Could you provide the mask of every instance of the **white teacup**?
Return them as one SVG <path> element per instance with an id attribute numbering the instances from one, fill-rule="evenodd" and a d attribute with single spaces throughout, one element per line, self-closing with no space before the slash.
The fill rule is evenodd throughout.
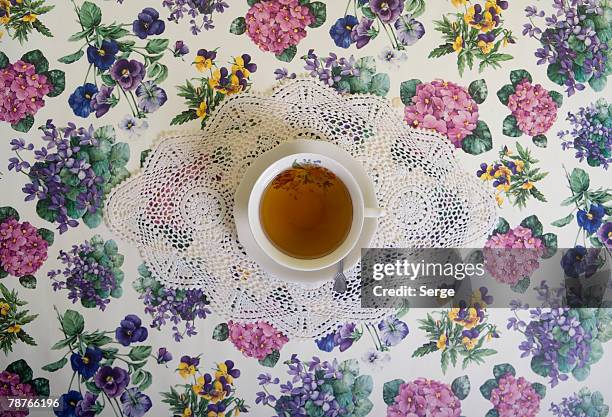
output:
<path id="1" fill-rule="evenodd" d="M 335 264 L 344 259 L 357 243 L 361 234 L 364 221 L 364 218 L 374 218 L 384 216 L 384 209 L 376 207 L 365 207 L 363 192 L 352 174 L 344 165 L 333 159 L 320 154 L 308 153 L 296 153 L 282 158 L 270 165 L 259 177 L 254 184 L 249 197 L 248 206 L 248 219 L 251 231 L 256 242 L 265 253 L 276 262 L 288 268 L 303 271 L 313 271 L 323 269 Z M 317 161 L 323 167 L 331 171 L 344 183 L 351 197 L 353 218 L 351 226 L 346 238 L 332 253 L 315 259 L 301 259 L 289 256 L 277 249 L 267 236 L 262 226 L 260 216 L 260 206 L 262 197 L 267 187 L 277 175 L 284 171 L 292 168 L 294 161 Z"/>

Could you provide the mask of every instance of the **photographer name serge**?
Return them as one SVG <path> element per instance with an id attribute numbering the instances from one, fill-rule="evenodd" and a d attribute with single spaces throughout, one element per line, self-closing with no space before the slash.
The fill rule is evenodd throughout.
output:
<path id="1" fill-rule="evenodd" d="M 373 265 L 372 274 L 372 278 L 376 281 L 380 281 L 387 277 L 403 277 L 413 281 L 419 278 L 438 278 L 442 279 L 451 278 L 458 280 L 462 280 L 466 277 L 482 277 L 485 275 L 484 264 L 480 263 L 426 263 L 422 261 L 418 263 L 411 262 L 407 260 L 398 260 L 394 263 L 377 263 Z M 373 287 L 373 294 L 377 297 L 430 297 L 443 298 L 454 297 L 456 291 L 452 288 L 430 288 L 426 285 L 415 286 L 411 285 L 403 285 L 393 288 L 387 288 L 382 285 L 377 285 Z"/>

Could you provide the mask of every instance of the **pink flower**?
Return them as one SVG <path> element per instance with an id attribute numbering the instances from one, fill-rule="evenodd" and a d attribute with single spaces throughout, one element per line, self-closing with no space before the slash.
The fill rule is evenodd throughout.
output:
<path id="1" fill-rule="evenodd" d="M 539 260 L 544 252 L 544 245 L 541 239 L 533 236 L 531 230 L 520 225 L 504 234 L 496 234 L 490 237 L 486 243 L 483 251 L 485 267 L 488 272 L 499 282 L 514 285 L 524 278 L 529 277 L 539 266 Z"/>
<path id="2" fill-rule="evenodd" d="M 510 96 L 507 105 L 516 119 L 519 129 L 524 133 L 533 136 L 542 134 L 549 130 L 556 120 L 557 116 L 557 106 L 547 90 L 543 88 L 540 84 L 533 85 L 528 79 L 525 79 L 516 86 L 515 93 Z"/>
<path id="3" fill-rule="evenodd" d="M 44 106 L 44 102 L 43 97 L 51 91 L 51 85 L 46 76 L 42 75 L 36 73 L 34 65 L 19 60 L 0 71 L 0 121 L 5 121 L 12 124 L 16 123 L 28 115 L 34 115 L 38 110 Z"/>
<path id="4" fill-rule="evenodd" d="M 12 275 L 19 277 L 35 273 L 42 265 L 47 258 L 48 243 L 39 234 L 37 229 L 28 222 L 20 223 L 12 218 L 4 221 L 0 225 L 0 266 L 7 272 Z"/>
<path id="5" fill-rule="evenodd" d="M 289 47 L 298 44 L 306 35 L 306 27 L 314 22 L 314 17 L 309 8 L 302 4 L 297 0 L 265 0 L 256 3 L 250 8 L 245 17 L 247 28 L 247 33 L 250 38 L 261 50 L 273 52 L 275 54 L 279 54 Z"/>
<path id="6" fill-rule="evenodd" d="M 387 417 L 427 417 L 431 416 L 440 417 L 459 417 L 461 413 L 461 406 L 459 400 L 448 385 L 438 381 L 421 378 L 407 382 L 400 385 L 398 394 L 395 398 L 395 403 L 391 405 L 387 408 Z"/>
<path id="7" fill-rule="evenodd" d="M 242 324 L 230 321 L 228 323 L 230 341 L 235 345 L 235 347 L 248 357 L 253 357 L 259 360 L 263 359 L 275 350 L 278 351 L 288 342 L 288 338 L 269 324 L 263 321 Z"/>
<path id="8" fill-rule="evenodd" d="M 498 386 L 491 391 L 490 400 L 493 404 L 495 410 L 499 413 L 499 417 L 535 417 L 539 411 L 541 397 L 535 390 L 530 382 L 521 377 L 517 378 L 509 373 L 499 379 Z"/>
<path id="9" fill-rule="evenodd" d="M 31 385 L 27 384 L 21 383 L 19 375 L 6 371 L 0 372 L 0 397 L 7 398 L 32 398 L 37 395 Z M 29 413 L 28 409 L 23 411 L 5 411 L 0 414 L 3 417 L 20 417 L 27 416 Z"/>
<path id="10" fill-rule="evenodd" d="M 429 83 L 422 83 L 417 85 L 415 94 L 412 98 L 412 104 L 405 107 L 405 119 L 412 127 L 431 129 L 447 136 L 456 147 L 461 147 L 462 140 L 472 133 L 477 125 L 479 115 L 477 103 L 473 100 L 465 88 L 451 82 L 446 82 L 442 80 L 435 80 Z"/>

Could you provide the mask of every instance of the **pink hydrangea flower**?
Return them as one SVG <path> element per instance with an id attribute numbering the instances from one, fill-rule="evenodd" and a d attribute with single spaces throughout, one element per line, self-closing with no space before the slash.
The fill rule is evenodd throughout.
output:
<path id="1" fill-rule="evenodd" d="M 12 275 L 19 277 L 35 273 L 42 265 L 47 258 L 48 243 L 39 234 L 37 229 L 28 222 L 20 223 L 12 218 L 4 221 L 0 225 L 0 264 L 5 271 Z"/>
<path id="2" fill-rule="evenodd" d="M 20 60 L 0 70 L 0 121 L 4 121 L 12 124 L 16 123 L 27 115 L 34 115 L 38 110 L 44 106 L 44 102 L 43 97 L 51 91 L 51 85 L 45 75 L 37 74 L 34 65 Z"/>
<path id="3" fill-rule="evenodd" d="M 498 387 L 491 390 L 490 400 L 493 404 L 495 410 L 499 413 L 499 417 L 535 417 L 539 411 L 541 398 L 530 383 L 522 377 L 517 378 L 509 373 L 502 377 L 498 383 Z"/>
<path id="4" fill-rule="evenodd" d="M 251 323 L 238 323 L 231 321 L 228 324 L 230 340 L 235 346 L 239 350 L 247 357 L 253 357 L 259 360 L 263 359 L 275 350 L 279 350 L 288 342 L 288 338 L 269 324 L 263 321 Z"/>
<path id="5" fill-rule="evenodd" d="M 36 394 L 31 385 L 21 383 L 19 375 L 6 371 L 0 372 L 0 397 L 7 398 L 33 398 Z M 29 415 L 28 409 L 23 411 L 3 411 L 0 415 L 3 417 L 23 417 Z"/>
<path id="6" fill-rule="evenodd" d="M 251 39 L 261 50 L 273 52 L 275 54 L 279 54 L 289 47 L 298 44 L 306 35 L 306 27 L 314 22 L 314 17 L 309 8 L 302 4 L 297 0 L 264 0 L 256 3 L 250 8 L 245 17 L 248 35 Z"/>
<path id="7" fill-rule="evenodd" d="M 484 255 L 484 261 L 486 270 L 499 282 L 513 285 L 525 277 L 529 277 L 539 266 L 539 260 L 543 253 L 545 248 L 543 242 L 538 238 L 533 236 L 531 230 L 522 226 L 518 226 L 504 234 L 496 234 L 490 237 L 486 243 L 483 251 Z"/>
<path id="8" fill-rule="evenodd" d="M 479 116 L 477 103 L 472 98 L 466 89 L 454 83 L 441 80 L 435 80 L 429 83 L 422 83 L 417 85 L 415 94 L 412 98 L 412 104 L 405 107 L 405 120 L 412 126 L 418 128 L 432 129 L 447 136 L 456 147 L 461 147 L 461 143 L 466 136 L 470 135 L 477 125 Z"/>
<path id="9" fill-rule="evenodd" d="M 461 411 L 461 405 L 459 400 L 452 391 L 449 385 L 438 381 L 421 378 L 400 385 L 399 392 L 395 399 L 395 403 L 391 405 L 387 408 L 387 417 L 427 417 L 431 416 L 442 417 L 460 417 Z"/>
<path id="10" fill-rule="evenodd" d="M 518 127 L 522 132 L 531 136 L 535 136 L 545 133 L 555 123 L 557 116 L 557 106 L 547 90 L 543 88 L 539 83 L 534 85 L 527 79 L 525 79 L 516 86 L 515 93 L 510 96 L 508 100 L 508 107 L 517 121 Z"/>

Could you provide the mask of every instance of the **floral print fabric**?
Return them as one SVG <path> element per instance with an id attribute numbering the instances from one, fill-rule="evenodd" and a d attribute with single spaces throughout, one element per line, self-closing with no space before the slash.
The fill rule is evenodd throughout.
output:
<path id="1" fill-rule="evenodd" d="M 608 78 L 612 71 L 612 5 L 607 0 L 439 0 L 155 0 L 144 6 L 133 0 L 0 0 L 0 345 L 0 396 L 57 399 L 48 414 L 63 417 L 135 417 L 169 415 L 180 417 L 295 416 L 606 417 L 612 402 L 606 366 L 612 358 L 612 308 L 573 309 L 558 305 L 562 291 L 536 273 L 537 266 L 557 250 L 568 249 L 559 261 L 568 277 L 594 276 L 599 261 L 609 259 L 612 246 L 612 193 L 608 172 L 612 157 L 612 106 Z M 317 340 L 292 340 L 265 321 L 232 320 L 219 316 L 210 305 L 206 288 L 174 289 L 157 282 L 139 256 L 137 249 L 112 236 L 104 224 L 104 201 L 110 190 L 144 165 L 158 133 L 175 125 L 199 130 L 229 97 L 249 91 L 268 91 L 287 79 L 310 76 L 340 94 L 370 94 L 388 102 L 409 127 L 434 131 L 456 148 L 456 158 L 492 192 L 500 211 L 496 229 L 476 243 L 488 271 L 511 293 L 536 293 L 546 308 L 514 304 L 511 309 L 494 308 L 486 284 L 475 290 L 469 305 L 436 309 L 399 309 L 376 323 L 347 322 Z M 215 175 L 222 175 L 223 149 L 211 157 Z M 27 416 L 28 410 L 0 411 L 0 417 Z M 170 188 L 159 204 L 172 205 L 174 196 Z M 237 271 L 240 280 L 249 274 Z"/>

